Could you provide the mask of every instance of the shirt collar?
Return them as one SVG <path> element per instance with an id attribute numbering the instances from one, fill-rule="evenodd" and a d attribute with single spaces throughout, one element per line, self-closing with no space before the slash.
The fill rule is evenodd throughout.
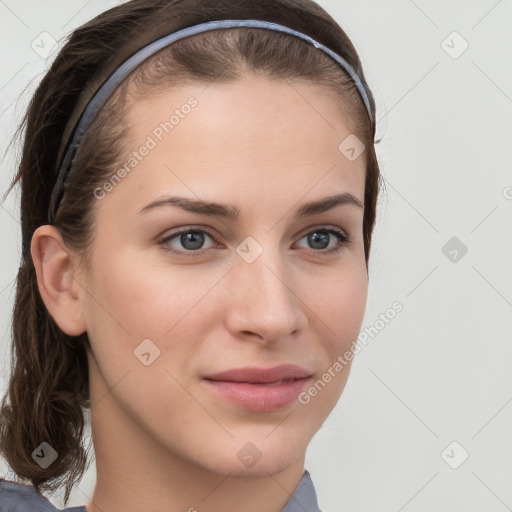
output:
<path id="1" fill-rule="evenodd" d="M 297 487 L 281 512 L 321 512 L 318 506 L 316 492 L 309 473 L 306 469 Z"/>

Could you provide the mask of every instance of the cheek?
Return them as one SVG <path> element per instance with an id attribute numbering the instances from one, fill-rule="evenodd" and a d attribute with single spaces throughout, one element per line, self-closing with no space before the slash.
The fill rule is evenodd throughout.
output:
<path id="1" fill-rule="evenodd" d="M 154 368 L 172 368 L 173 372 L 183 376 L 192 374 L 196 358 L 191 357 L 198 352 L 200 341 L 211 327 L 211 322 L 218 321 L 217 308 L 212 300 L 212 291 L 225 273 L 225 269 L 201 270 L 201 266 L 171 266 L 162 261 L 150 263 L 138 260 L 136 255 L 119 252 L 104 261 L 115 262 L 98 267 L 94 275 L 90 313 L 87 319 L 87 329 L 102 371 L 112 378 L 122 376 L 129 368 L 133 375 L 141 373 L 141 382 L 145 379 L 148 370 Z M 150 353 L 149 359 L 154 360 L 150 367 L 145 367 L 137 358 L 138 353 L 147 353 L 148 349 Z M 166 374 L 164 380 L 169 378 Z"/>
<path id="2" fill-rule="evenodd" d="M 204 305 L 201 301 L 217 279 L 206 277 L 191 285 L 190 275 L 165 266 L 150 265 L 120 251 L 103 260 L 107 263 L 97 266 L 91 282 L 86 322 L 97 368 L 92 384 L 98 385 L 97 396 L 102 396 L 106 391 L 100 387 L 116 390 L 111 394 L 132 417 L 153 418 L 166 423 L 177 404 L 184 414 L 198 414 L 197 407 L 180 385 L 182 375 L 190 372 L 191 354 L 199 348 L 193 342 Z"/>
<path id="3" fill-rule="evenodd" d="M 328 335 L 325 339 L 331 357 L 335 357 L 346 350 L 357 337 L 360 331 L 366 308 L 368 285 L 365 271 L 359 267 L 350 267 L 345 271 L 333 274 L 333 278 L 325 282 L 323 286 L 314 288 L 314 294 L 308 293 L 308 304 L 313 304 L 312 309 L 315 315 L 321 320 Z"/>
<path id="4" fill-rule="evenodd" d="M 299 398 L 299 403 L 306 408 L 310 417 L 326 418 L 336 405 L 345 386 L 348 378 L 354 356 L 353 347 L 357 341 L 366 308 L 367 292 L 366 270 L 362 271 L 358 266 L 349 271 L 347 266 L 347 271 L 333 273 L 333 279 L 314 289 L 314 294 L 309 293 L 307 304 L 313 304 L 310 320 L 316 333 L 321 333 L 320 344 L 324 357 L 316 380 Z"/>
<path id="5" fill-rule="evenodd" d="M 126 254 L 119 253 L 109 260 L 116 262 L 100 266 L 95 274 L 92 291 L 100 304 L 92 302 L 95 313 L 102 317 L 116 329 L 128 333 L 133 338 L 154 336 L 158 338 L 163 338 L 174 330 L 178 330 L 185 324 L 190 313 L 195 314 L 195 308 L 201 309 L 205 304 L 199 305 L 219 279 L 215 272 L 200 272 L 199 266 L 192 270 L 184 266 L 173 267 L 162 262 L 152 263 L 145 261 L 127 251 Z"/>

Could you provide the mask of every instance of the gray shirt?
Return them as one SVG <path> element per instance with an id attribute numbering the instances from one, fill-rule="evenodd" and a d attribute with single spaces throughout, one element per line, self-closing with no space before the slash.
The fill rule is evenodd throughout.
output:
<path id="1" fill-rule="evenodd" d="M 87 512 L 85 506 L 81 506 L 62 509 L 55 508 L 48 499 L 36 491 L 34 487 L 0 478 L 0 512 L 57 512 L 60 510 L 63 512 Z M 296 489 L 281 512 L 322 512 L 318 507 L 316 493 L 309 472 L 305 471 Z"/>

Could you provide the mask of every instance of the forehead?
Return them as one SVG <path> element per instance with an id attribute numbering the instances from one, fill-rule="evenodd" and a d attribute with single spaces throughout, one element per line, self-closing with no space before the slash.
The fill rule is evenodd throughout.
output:
<path id="1" fill-rule="evenodd" d="M 205 198 L 213 194 L 249 197 L 254 194 L 265 195 L 280 192 L 299 199 L 310 191 L 349 191 L 363 202 L 366 161 L 364 153 L 356 160 L 349 160 L 340 149 L 340 144 L 351 135 L 351 120 L 345 117 L 338 101 L 323 89 L 306 82 L 274 80 L 251 75 L 236 82 L 186 86 L 153 93 L 149 89 L 144 97 L 131 105 L 125 119 L 130 131 L 128 151 L 123 157 L 124 164 L 133 152 L 144 153 L 144 157 L 139 157 L 119 191 L 144 200 L 158 192 L 179 189 Z M 115 192 L 121 201 L 122 193 Z"/>

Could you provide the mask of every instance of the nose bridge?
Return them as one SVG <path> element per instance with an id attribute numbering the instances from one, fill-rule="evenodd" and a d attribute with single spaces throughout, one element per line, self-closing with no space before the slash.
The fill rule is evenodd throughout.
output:
<path id="1" fill-rule="evenodd" d="M 284 255 L 277 244 L 271 243 L 272 237 L 268 236 L 261 242 L 249 237 L 237 247 L 237 258 L 231 275 L 237 289 L 234 292 L 231 307 L 235 314 L 233 318 L 237 318 L 236 329 L 254 332 L 264 337 L 271 338 L 288 335 L 295 330 L 303 327 L 305 318 L 301 306 L 301 301 L 297 298 L 292 279 L 292 273 Z"/>

